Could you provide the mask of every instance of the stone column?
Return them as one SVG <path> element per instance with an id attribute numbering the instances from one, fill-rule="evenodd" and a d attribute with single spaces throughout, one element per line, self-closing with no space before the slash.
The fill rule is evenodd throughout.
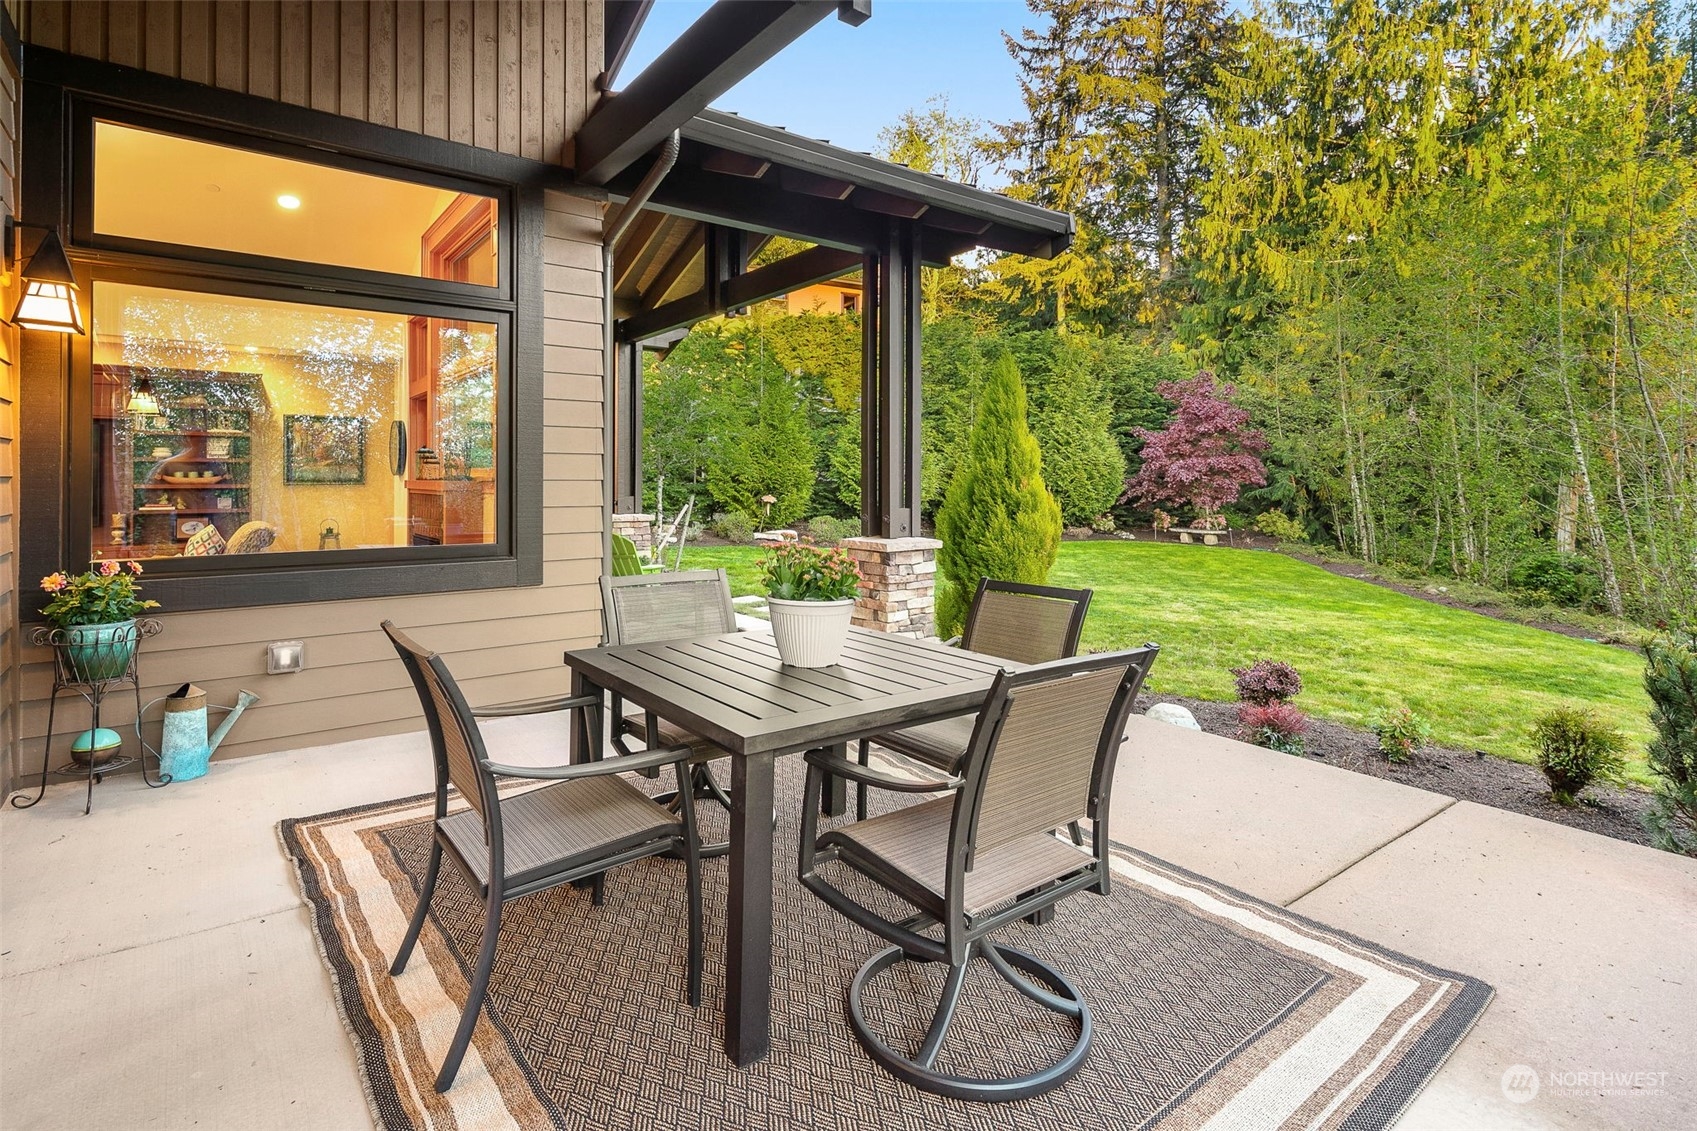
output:
<path id="1" fill-rule="evenodd" d="M 650 514 L 616 513 L 612 515 L 612 532 L 630 539 L 639 553 L 645 553 L 651 550 L 654 538 L 653 524 L 655 516 Z"/>
<path id="2" fill-rule="evenodd" d="M 935 556 L 942 542 L 925 537 L 854 537 L 838 542 L 858 564 L 862 579 L 852 623 L 868 629 L 921 637 L 935 636 Z"/>

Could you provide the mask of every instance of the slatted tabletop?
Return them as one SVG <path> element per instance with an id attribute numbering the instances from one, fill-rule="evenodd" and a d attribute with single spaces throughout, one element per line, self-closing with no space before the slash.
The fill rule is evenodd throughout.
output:
<path id="1" fill-rule="evenodd" d="M 782 753 L 841 742 L 919 721 L 963 713 L 979 706 L 998 671 L 1019 665 L 925 641 L 853 628 L 839 665 L 806 670 L 782 665 L 770 633 L 745 632 L 661 642 L 575 650 L 566 659 L 578 675 L 694 731 L 736 754 Z"/>
<path id="2" fill-rule="evenodd" d="M 982 703 L 998 671 L 1020 665 L 931 643 L 852 628 L 841 662 L 823 669 L 784 667 L 769 632 L 734 633 L 567 652 L 575 694 L 611 692 L 713 741 L 730 753 L 732 803 L 726 913 L 725 1048 L 733 1063 L 748 1066 L 770 1049 L 774 760 L 779 755 L 844 743 L 906 725 L 973 711 Z M 841 781 L 825 790 L 829 812 L 842 812 Z M 599 735 L 582 735 L 584 756 L 598 756 Z"/>

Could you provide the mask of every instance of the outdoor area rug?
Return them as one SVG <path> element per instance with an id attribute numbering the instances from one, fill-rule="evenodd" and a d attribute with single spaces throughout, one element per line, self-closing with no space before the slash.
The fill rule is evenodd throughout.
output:
<path id="1" fill-rule="evenodd" d="M 607 877 L 604 907 L 570 886 L 509 903 L 487 1003 L 454 1088 L 438 1096 L 432 1082 L 457 1023 L 483 920 L 475 892 L 447 862 L 429 920 L 405 974 L 387 974 L 413 908 L 430 846 L 430 799 L 419 798 L 283 822 L 279 831 L 299 876 L 341 1012 L 355 1046 L 374 1119 L 381 1128 L 814 1128 L 847 1131 L 875 1128 L 1381 1128 L 1391 1126 L 1487 1007 L 1492 988 L 1335 931 L 1129 848 L 1115 851 L 1112 895 L 1075 894 L 1041 928 L 1019 923 L 997 937 L 1054 963 L 1080 986 L 1095 1015 L 1095 1042 L 1083 1071 L 1057 1090 L 1020 1102 L 973 1105 L 920 1092 L 884 1073 L 860 1049 L 845 1019 L 845 992 L 857 968 L 884 943 L 831 911 L 794 880 L 802 762 L 779 760 L 772 1053 L 741 1071 L 722 1052 L 725 861 L 704 862 L 709 947 L 702 1007 L 684 1004 L 686 918 L 682 863 L 659 858 L 621 867 Z M 981 969 L 969 981 L 940 1068 L 1013 1073 L 1045 1063 L 1070 1044 L 1074 1031 Z M 900 964 L 874 981 L 875 1022 L 891 1039 L 916 1048 L 942 983 L 941 965 Z M 702 803 L 704 840 L 724 839 L 724 811 Z"/>

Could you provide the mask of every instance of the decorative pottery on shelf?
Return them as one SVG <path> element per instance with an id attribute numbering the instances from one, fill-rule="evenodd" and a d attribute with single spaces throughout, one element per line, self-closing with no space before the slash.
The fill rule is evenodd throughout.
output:
<path id="1" fill-rule="evenodd" d="M 158 479 L 163 484 L 173 486 L 207 487 L 220 483 L 223 479 L 223 475 L 203 474 L 185 475 L 161 474 Z"/>
<path id="2" fill-rule="evenodd" d="M 828 667 L 838 663 L 847 640 L 855 602 L 852 598 L 832 601 L 792 600 L 768 598 L 773 634 L 782 662 L 790 666 L 806 668 Z"/>
<path id="3" fill-rule="evenodd" d="M 139 638 L 135 618 L 101 624 L 67 626 L 61 630 L 66 640 L 68 657 L 74 673 L 86 682 L 117 679 L 125 675 L 134 656 Z"/>

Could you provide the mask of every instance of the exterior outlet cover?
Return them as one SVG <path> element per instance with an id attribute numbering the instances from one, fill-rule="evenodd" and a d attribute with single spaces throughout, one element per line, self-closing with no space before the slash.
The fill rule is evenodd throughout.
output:
<path id="1" fill-rule="evenodd" d="M 282 674 L 297 673 L 304 669 L 304 642 L 299 640 L 271 642 L 268 646 L 266 674 Z"/>

